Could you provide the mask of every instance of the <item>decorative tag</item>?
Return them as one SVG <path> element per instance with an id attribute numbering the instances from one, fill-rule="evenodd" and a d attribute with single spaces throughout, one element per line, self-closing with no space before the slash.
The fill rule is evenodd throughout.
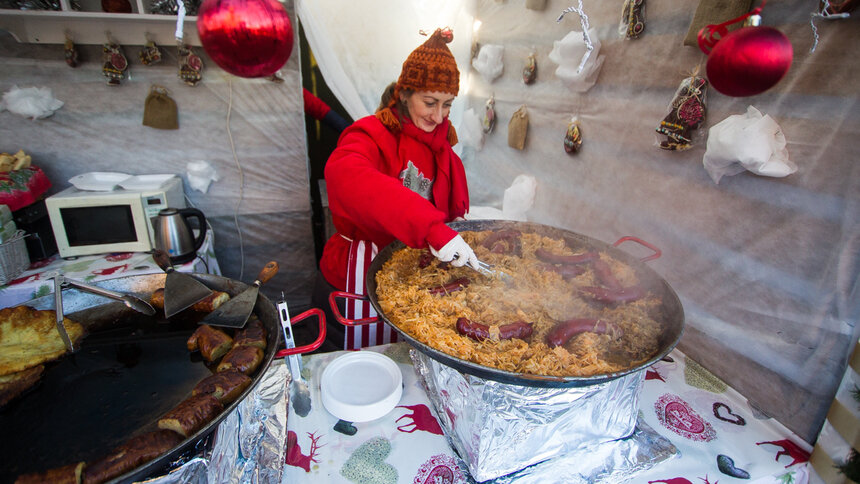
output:
<path id="1" fill-rule="evenodd" d="M 179 76 L 188 86 L 196 86 L 202 79 L 203 62 L 201 58 L 192 52 L 191 46 L 185 44 L 178 45 L 179 63 Z"/>
<path id="2" fill-rule="evenodd" d="M 142 125 L 149 126 L 158 129 L 178 129 L 178 121 L 177 106 L 174 100 L 168 96 L 169 92 L 165 87 L 157 85 L 152 85 L 149 93 L 145 101 L 143 120 Z"/>
<path id="3" fill-rule="evenodd" d="M 564 148 L 567 153 L 574 153 L 578 152 L 582 144 L 581 132 L 577 117 L 574 116 L 569 123 L 564 138 Z"/>
<path id="4" fill-rule="evenodd" d="M 493 129 L 495 124 L 494 97 L 492 94 L 491 96 L 486 102 L 484 115 L 482 119 L 482 127 L 484 133 L 490 133 Z"/>
<path id="5" fill-rule="evenodd" d="M 125 77 L 128 66 L 128 62 L 121 49 L 120 45 L 116 43 L 108 43 L 103 45 L 103 66 L 102 71 L 104 76 L 108 78 L 108 85 L 118 86 Z"/>
<path id="6" fill-rule="evenodd" d="M 67 37 L 65 41 L 64 48 L 64 52 L 65 62 L 71 67 L 77 67 L 79 58 L 78 53 L 76 47 L 71 39 Z"/>
<path id="7" fill-rule="evenodd" d="M 536 62 L 535 53 L 531 53 L 526 60 L 525 65 L 523 69 L 523 82 L 527 85 L 532 84 L 535 80 L 537 67 Z"/>
<path id="8" fill-rule="evenodd" d="M 513 115 L 509 123 L 508 130 L 508 143 L 510 147 L 520 150 L 524 149 L 528 128 L 528 113 L 525 105 L 521 105 Z"/>
<path id="9" fill-rule="evenodd" d="M 636 39 L 641 35 L 645 27 L 644 9 L 646 0 L 624 0 L 622 18 L 619 27 L 619 32 L 621 36 L 627 39 Z"/>
<path id="10" fill-rule="evenodd" d="M 151 65 L 157 63 L 161 61 L 162 57 L 160 50 L 154 41 L 149 40 L 141 50 L 139 54 L 140 61 L 145 65 Z"/>
<path id="11" fill-rule="evenodd" d="M 660 148 L 668 150 L 685 150 L 692 147 L 692 134 L 703 123 L 706 113 L 706 93 L 708 85 L 708 81 L 702 77 L 694 75 L 684 79 L 681 83 L 669 108 L 669 112 L 660 123 L 656 130 L 659 133 L 666 135 L 668 139 L 660 143 Z"/>

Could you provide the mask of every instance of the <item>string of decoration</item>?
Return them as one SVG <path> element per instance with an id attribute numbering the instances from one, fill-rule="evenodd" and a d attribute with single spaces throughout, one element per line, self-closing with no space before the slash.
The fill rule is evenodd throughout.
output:
<path id="1" fill-rule="evenodd" d="M 579 15 L 581 24 L 583 29 L 583 39 L 586 45 L 586 51 L 577 69 L 577 74 L 581 73 L 594 48 L 589 33 L 589 24 L 588 17 L 585 13 L 583 7 L 583 0 L 578 0 L 578 7 L 571 6 L 563 10 L 559 17 L 557 18 L 557 22 L 560 22 L 567 13 L 575 12 Z"/>

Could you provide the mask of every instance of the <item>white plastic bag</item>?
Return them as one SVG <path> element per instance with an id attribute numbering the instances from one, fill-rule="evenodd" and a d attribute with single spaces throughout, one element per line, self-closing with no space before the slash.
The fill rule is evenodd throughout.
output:
<path id="1" fill-rule="evenodd" d="M 502 58 L 504 50 L 503 45 L 490 44 L 482 46 L 477 56 L 472 62 L 473 67 L 481 74 L 488 83 L 492 83 L 495 79 L 501 75 L 503 71 L 503 62 Z"/>
<path id="2" fill-rule="evenodd" d="M 577 92 L 586 92 L 595 84 L 605 57 L 599 55 L 601 44 L 594 29 L 589 29 L 589 36 L 593 49 L 583 65 L 582 61 L 588 50 L 582 31 L 570 31 L 563 39 L 554 42 L 554 46 L 548 57 L 553 62 L 559 65 L 554 74 L 569 88 Z M 581 72 L 579 69 L 582 64 Z"/>
<path id="3" fill-rule="evenodd" d="M 188 182 L 191 188 L 206 193 L 211 182 L 220 180 L 216 170 L 209 162 L 202 160 L 188 162 L 186 167 Z"/>
<path id="4" fill-rule="evenodd" d="M 472 107 L 463 112 L 460 125 L 457 130 L 459 142 L 466 146 L 479 150 L 483 147 L 484 135 L 480 116 L 475 111 Z"/>
<path id="5" fill-rule="evenodd" d="M 536 193 L 537 183 L 535 177 L 528 175 L 518 175 L 513 182 L 504 192 L 502 206 L 502 210 L 487 206 L 475 206 L 471 207 L 465 218 L 469 220 L 502 220 L 527 221 L 526 212 L 533 207 Z"/>
<path id="6" fill-rule="evenodd" d="M 749 106 L 745 114 L 732 115 L 710 128 L 703 164 L 713 181 L 717 184 L 723 176 L 733 176 L 746 169 L 758 175 L 774 177 L 784 177 L 797 171 L 796 165 L 790 161 L 786 145 L 786 139 L 778 124 L 769 115 L 764 115 L 753 106 Z"/>
<path id="7" fill-rule="evenodd" d="M 3 94 L 3 103 L 10 112 L 33 119 L 40 119 L 50 116 L 57 110 L 62 107 L 64 103 L 54 98 L 51 88 L 41 88 L 31 87 L 22 89 L 15 86 Z"/>

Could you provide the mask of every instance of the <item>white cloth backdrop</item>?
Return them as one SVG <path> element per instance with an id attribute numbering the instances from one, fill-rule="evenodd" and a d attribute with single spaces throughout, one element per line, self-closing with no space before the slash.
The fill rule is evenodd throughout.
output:
<path id="1" fill-rule="evenodd" d="M 455 38 L 449 46 L 458 62 L 461 74 L 461 93 L 468 89 L 469 77 L 468 59 L 471 46 L 474 2 L 470 0 L 380 0 L 349 1 L 337 0 L 297 0 L 296 5 L 298 15 L 313 53 L 327 84 L 353 120 L 374 113 L 385 87 L 399 76 L 402 64 L 411 51 L 427 39 L 418 32 L 422 30 L 430 35 L 436 28 L 451 27 Z M 461 96 L 452 108 L 451 120 L 456 123 L 465 103 Z"/>

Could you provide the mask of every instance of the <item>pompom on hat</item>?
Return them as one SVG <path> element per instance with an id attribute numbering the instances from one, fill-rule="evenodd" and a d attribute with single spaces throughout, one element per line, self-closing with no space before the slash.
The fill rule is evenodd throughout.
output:
<path id="1" fill-rule="evenodd" d="M 411 52 L 403 64 L 401 73 L 394 87 L 393 95 L 387 106 L 376 112 L 375 116 L 390 130 L 396 133 L 402 129 L 397 115 L 391 110 L 400 102 L 400 94 L 403 90 L 437 92 L 441 92 L 457 96 L 459 89 L 459 72 L 456 61 L 447 44 L 453 40 L 453 32 L 449 29 L 436 29 L 427 41 Z M 449 130 L 448 139 L 452 146 L 458 142 L 453 126 L 449 124 Z"/>

